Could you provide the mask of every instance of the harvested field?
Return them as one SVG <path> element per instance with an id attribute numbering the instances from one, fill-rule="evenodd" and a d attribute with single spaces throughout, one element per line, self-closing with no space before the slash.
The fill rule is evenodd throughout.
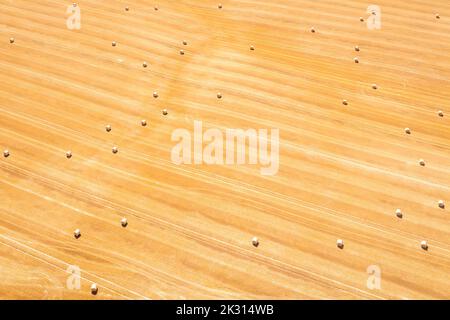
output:
<path id="1" fill-rule="evenodd" d="M 83 0 L 76 2 L 81 14 L 79 29 L 69 19 L 72 1 L 44 0 L 0 0 L 0 299 L 450 299 L 450 3 L 445 0 L 378 0 L 380 28 L 370 29 L 366 21 L 373 19 L 366 2 L 354 0 L 220 0 L 147 1 L 141 0 Z M 279 129 L 279 166 L 275 175 L 261 175 L 261 164 L 177 164 L 172 161 L 172 134 L 179 128 L 194 133 L 194 121 L 202 121 L 203 129 Z M 73 270 L 79 270 L 80 286 L 73 287 Z M 371 278 L 367 271 L 380 270 Z"/>

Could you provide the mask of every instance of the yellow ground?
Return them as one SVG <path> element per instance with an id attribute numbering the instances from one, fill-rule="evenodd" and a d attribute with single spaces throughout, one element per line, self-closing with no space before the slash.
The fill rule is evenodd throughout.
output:
<path id="1" fill-rule="evenodd" d="M 143 1 L 80 0 L 81 30 L 69 30 L 66 26 L 68 0 L 0 0 L 0 150 L 9 149 L 10 157 L 0 157 L 0 299 L 126 299 L 245 298 L 322 299 L 326 298 L 371 299 L 450 298 L 450 3 L 446 0 L 377 0 L 382 12 L 382 29 L 370 31 L 360 17 L 368 19 L 367 2 L 354 0 L 223 0 L 219 10 L 217 0 Z M 201 120 L 206 128 L 278 128 L 280 132 L 280 169 L 276 176 L 262 176 L 256 165 L 228 166 L 176 165 L 171 162 L 171 133 L 179 127 L 192 131 L 194 120 Z M 66 285 L 69 265 L 81 267 L 81 289 L 71 291 Z M 381 268 L 381 289 L 370 290 L 366 284 L 370 264 Z M 98 284 L 98 295 L 90 294 L 91 283 Z M 420 249 L 421 240 L 428 240 L 429 250 Z M 250 243 L 255 235 L 261 242 L 257 248 Z M 129 220 L 126 229 L 119 224 L 123 216 Z M 337 248 L 336 239 L 344 239 L 344 249 Z M 403 219 L 395 217 L 397 207 L 403 210 Z M 73 230 L 80 228 L 82 236 L 75 240 Z M 447 208 L 438 208 L 438 200 L 445 200 Z M 73 158 L 66 159 L 65 151 L 72 150 Z M 140 125 L 141 118 L 148 121 L 146 128 Z M 110 152 L 113 146 L 120 148 L 117 154 Z M 104 131 L 107 124 L 112 126 L 112 132 Z"/>

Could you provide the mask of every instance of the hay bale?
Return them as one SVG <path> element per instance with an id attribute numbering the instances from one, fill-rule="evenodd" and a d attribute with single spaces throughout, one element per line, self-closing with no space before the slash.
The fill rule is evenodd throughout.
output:
<path id="1" fill-rule="evenodd" d="M 421 248 L 425 250 L 428 250 L 428 246 L 427 241 L 423 240 L 422 242 L 421 240 Z"/>
<path id="2" fill-rule="evenodd" d="M 257 237 L 253 237 L 252 240 L 252 245 L 256 247 L 260 246 L 259 245 L 259 239 Z"/>
<path id="3" fill-rule="evenodd" d="M 94 283 L 92 284 L 90 290 L 91 288 L 91 292 L 94 296 L 95 295 L 98 293 L 98 289 L 97 284 Z"/>

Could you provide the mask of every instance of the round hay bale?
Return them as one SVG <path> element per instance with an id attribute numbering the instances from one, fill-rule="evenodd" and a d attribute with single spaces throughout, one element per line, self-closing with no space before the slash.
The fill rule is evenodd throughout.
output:
<path id="1" fill-rule="evenodd" d="M 424 240 L 420 242 L 422 243 L 420 244 L 422 249 L 427 250 L 428 250 L 428 245 L 427 241 Z"/>
<path id="2" fill-rule="evenodd" d="M 257 237 L 253 237 L 252 240 L 252 245 L 256 247 L 260 246 L 259 245 L 259 239 Z"/>
<path id="3" fill-rule="evenodd" d="M 98 289 L 97 284 L 94 283 L 92 284 L 90 290 L 91 288 L 91 292 L 94 296 L 95 295 L 98 293 Z"/>

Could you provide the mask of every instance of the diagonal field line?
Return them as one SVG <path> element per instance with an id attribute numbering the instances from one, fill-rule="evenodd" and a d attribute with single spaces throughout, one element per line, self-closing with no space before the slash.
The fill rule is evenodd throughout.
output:
<path id="1" fill-rule="evenodd" d="M 0 238 L 2 238 L 19 246 L 33 252 L 38 255 L 41 255 L 49 259 L 57 262 L 66 266 L 70 266 L 71 264 L 42 252 L 11 238 L 5 235 L 0 234 Z M 25 254 L 33 258 L 41 261 L 63 271 L 66 274 L 66 270 L 61 268 L 55 264 L 48 261 L 21 249 L 4 242 L 0 242 L 4 245 L 8 246 Z M 134 294 L 144 299 L 149 299 L 149 298 L 141 295 L 117 284 L 99 276 L 90 273 L 86 271 L 83 271 L 83 274 L 87 274 L 92 277 L 100 279 L 105 282 L 109 284 L 120 288 L 124 290 Z M 111 291 L 125 298 L 130 299 L 130 297 L 123 295 L 119 292 L 111 288 L 105 287 L 106 289 Z M 94 282 L 87 278 L 80 276 L 80 278 L 92 283 Z"/>
<path id="2" fill-rule="evenodd" d="M 202 234 L 198 232 L 160 219 L 152 216 L 153 219 L 158 221 L 159 223 L 170 227 L 175 230 L 193 234 L 201 238 L 220 243 L 224 247 L 232 248 L 234 251 L 248 254 L 250 256 L 256 256 L 263 260 L 269 260 L 275 263 L 275 265 L 280 265 L 289 269 L 296 270 L 307 277 L 321 281 L 324 284 L 335 286 L 340 290 L 347 291 L 341 288 L 349 289 L 351 294 L 354 291 L 373 298 L 381 299 L 385 299 L 384 297 L 373 294 L 366 291 L 327 277 L 315 273 L 306 269 L 291 265 L 274 258 L 265 256 L 226 242 L 219 239 Z M 3 183 L 10 185 L 10 186 L 35 195 L 45 199 L 49 201 L 57 203 L 65 207 L 84 215 L 95 217 L 95 215 L 53 199 L 51 197 L 45 196 L 33 191 L 2 180 Z"/>

